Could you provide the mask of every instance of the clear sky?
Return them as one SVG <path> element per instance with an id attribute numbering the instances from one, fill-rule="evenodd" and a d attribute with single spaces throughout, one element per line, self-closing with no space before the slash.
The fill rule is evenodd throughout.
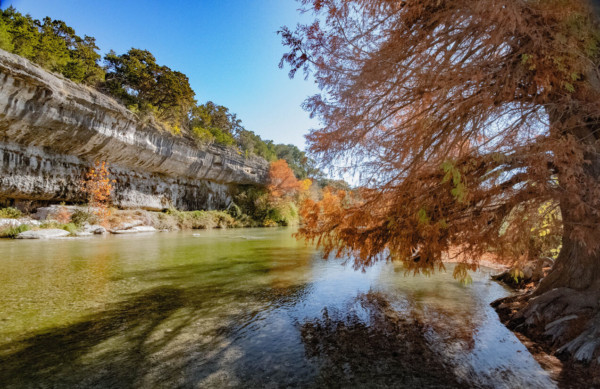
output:
<path id="1" fill-rule="evenodd" d="M 306 97 L 318 92 L 316 85 L 299 74 L 293 81 L 288 78 L 286 69 L 279 69 L 277 65 L 285 50 L 276 32 L 281 25 L 295 26 L 304 17 L 297 10 L 299 4 L 293 0 L 175 0 L 169 1 L 137 0 L 1 0 L 2 8 L 12 5 L 20 12 L 38 19 L 48 16 L 64 21 L 75 29 L 79 36 L 88 35 L 95 37 L 103 54 L 112 49 L 121 54 L 133 47 L 150 50 L 160 63 L 187 74 L 199 102 L 211 101 L 225 106 L 238 115 L 246 128 L 256 132 L 264 139 L 271 139 L 278 143 L 292 143 L 304 149 L 304 135 L 309 129 L 319 125 L 299 106 Z"/>

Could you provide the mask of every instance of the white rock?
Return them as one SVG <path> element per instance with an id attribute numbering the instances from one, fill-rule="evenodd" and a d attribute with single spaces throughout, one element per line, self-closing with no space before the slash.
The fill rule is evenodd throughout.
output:
<path id="1" fill-rule="evenodd" d="M 139 220 L 137 220 L 127 223 L 125 223 L 121 225 L 114 229 L 115 230 L 128 230 L 138 226 L 142 226 L 143 224 L 143 222 Z"/>
<path id="2" fill-rule="evenodd" d="M 131 228 L 123 230 L 116 230 L 110 231 L 114 234 L 132 234 L 136 233 L 153 232 L 157 232 L 157 231 L 154 227 L 150 226 L 136 226 Z"/>
<path id="3" fill-rule="evenodd" d="M 56 204 L 48 207 L 40 207 L 36 209 L 36 213 L 33 216 L 35 219 L 42 220 L 52 219 L 57 213 L 64 209 L 70 216 L 77 210 L 81 208 L 77 206 L 57 205 Z"/>
<path id="4" fill-rule="evenodd" d="M 20 220 L 16 219 L 2 218 L 0 220 L 0 227 L 15 227 L 21 224 L 23 224 Z"/>
<path id="5" fill-rule="evenodd" d="M 44 229 L 40 230 L 32 230 L 23 232 L 18 235 L 16 239 L 55 239 L 65 237 L 71 234 L 69 232 L 61 229 Z"/>
<path id="6" fill-rule="evenodd" d="M 94 234 L 104 234 L 108 231 L 103 226 L 97 225 L 92 225 L 86 224 L 83 228 L 83 232 Z"/>
<path id="7" fill-rule="evenodd" d="M 27 225 L 34 226 L 38 226 L 41 224 L 39 221 L 30 219 L 15 219 L 3 218 L 1 219 L 0 220 L 0 228 L 7 227 L 14 227 L 25 224 Z"/>

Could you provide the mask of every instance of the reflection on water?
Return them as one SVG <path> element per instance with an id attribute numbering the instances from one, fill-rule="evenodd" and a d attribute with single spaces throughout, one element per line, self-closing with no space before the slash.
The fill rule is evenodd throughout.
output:
<path id="1" fill-rule="evenodd" d="M 0 241 L 0 381 L 4 387 L 282 387 L 540 387 L 554 387 L 553 383 L 516 338 L 499 321 L 488 303 L 508 293 L 483 272 L 477 274 L 471 287 L 460 286 L 449 274 L 437 274 L 431 277 L 404 277 L 402 269 L 392 264 L 379 264 L 363 273 L 334 261 L 323 261 L 315 250 L 293 240 L 290 229 L 258 229 L 109 237 L 102 239 L 58 241 Z"/>

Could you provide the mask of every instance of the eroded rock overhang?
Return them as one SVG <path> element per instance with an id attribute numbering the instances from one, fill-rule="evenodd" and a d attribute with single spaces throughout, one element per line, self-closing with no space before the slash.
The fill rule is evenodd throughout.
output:
<path id="1" fill-rule="evenodd" d="M 72 82 L 60 76 L 52 74 L 23 58 L 0 50 L 0 199 L 43 201 L 82 201 L 80 183 L 86 170 L 96 160 L 107 161 L 116 180 L 114 202 L 121 207 L 159 210 L 173 206 L 182 209 L 216 209 L 225 207 L 229 201 L 229 188 L 233 185 L 264 184 L 268 173 L 268 164 L 264 159 L 253 156 L 245 158 L 234 150 L 211 145 L 200 145 L 195 140 L 174 135 L 150 123 L 142 122 L 131 112 L 110 97 L 92 88 Z"/>

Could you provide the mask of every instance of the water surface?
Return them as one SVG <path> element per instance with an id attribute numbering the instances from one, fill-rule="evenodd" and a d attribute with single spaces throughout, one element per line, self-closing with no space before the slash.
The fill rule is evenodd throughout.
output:
<path id="1" fill-rule="evenodd" d="M 490 278 L 486 269 L 475 274 L 471 286 L 462 286 L 451 277 L 452 269 L 429 277 L 405 277 L 401 266 L 384 262 L 362 273 L 342 264 L 340 260 L 323 261 L 317 251 L 292 238 L 290 229 L 246 229 L 171 233 L 53 241 L 0 241 L 0 381 L 3 387 L 113 387 L 117 388 L 181 387 L 437 387 L 550 388 L 556 386 L 516 337 L 501 324 L 488 303 L 510 293 Z"/>

